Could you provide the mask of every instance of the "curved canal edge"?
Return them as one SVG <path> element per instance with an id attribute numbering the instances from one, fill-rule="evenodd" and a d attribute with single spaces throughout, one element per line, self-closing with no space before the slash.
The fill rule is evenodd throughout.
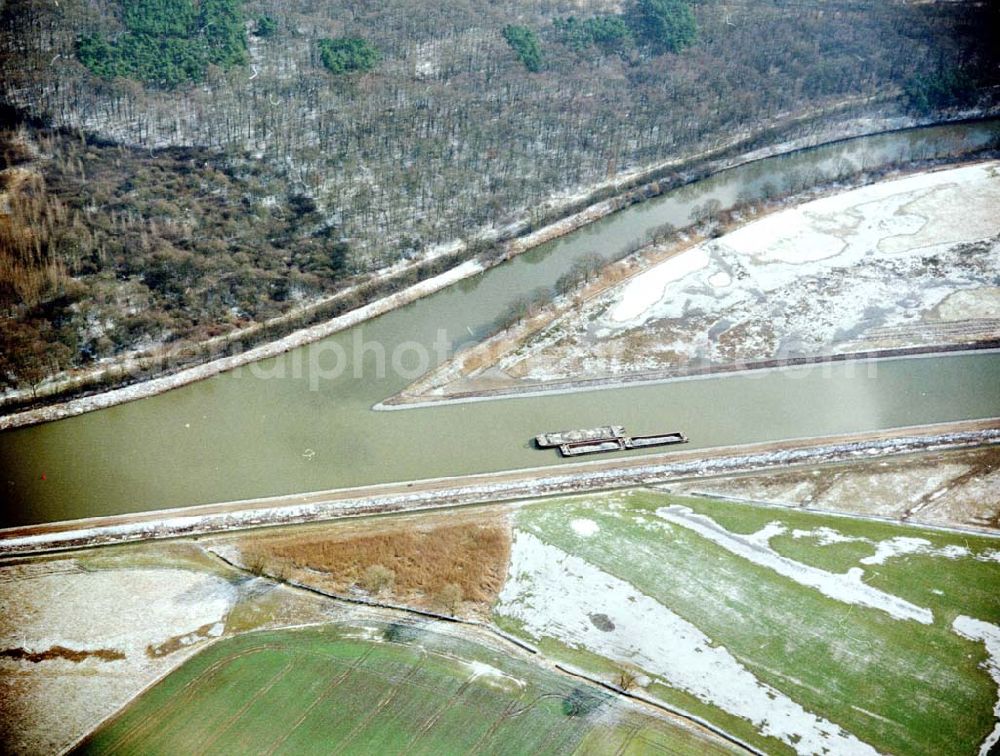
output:
<path id="1" fill-rule="evenodd" d="M 131 385 L 38 408 L 0 417 L 0 431 L 29 426 L 70 417 L 153 396 L 203 380 L 248 364 L 279 355 L 353 327 L 443 289 L 457 282 L 483 272 L 485 268 L 475 260 L 471 260 L 393 294 L 316 325 L 296 331 L 282 338 L 242 352 L 214 360 L 170 374 Z"/>
<path id="2" fill-rule="evenodd" d="M 467 260 L 435 276 L 333 318 L 293 332 L 250 349 L 128 385 L 74 397 L 30 409 L 0 416 L 0 431 L 51 422 L 161 394 L 318 341 L 409 304 L 498 265 L 550 241 L 583 228 L 630 205 L 658 195 L 647 191 L 653 182 L 664 179 L 668 173 L 679 173 L 679 183 L 666 187 L 665 192 L 755 162 L 843 142 L 923 128 L 989 121 L 998 114 L 993 110 L 960 113 L 948 118 L 924 119 L 909 117 L 855 118 L 821 131 L 751 150 L 726 158 L 724 154 L 743 145 L 757 143 L 769 133 L 782 133 L 869 101 L 868 97 L 861 102 L 848 102 L 810 113 L 794 115 L 760 132 L 738 136 L 716 147 L 688 156 L 668 160 L 618 175 L 612 179 L 589 187 L 582 199 L 565 203 L 571 207 L 579 201 L 588 202 L 609 189 L 616 193 L 567 216 L 557 203 L 550 203 L 550 210 L 558 219 L 532 232 L 525 221 L 503 243 L 506 253 L 494 261 Z M 427 259 L 419 259 L 414 267 L 425 264 Z M 340 292 L 334 298 L 350 293 Z"/>
<path id="3" fill-rule="evenodd" d="M 419 396 L 409 396 L 406 389 L 372 406 L 372 410 L 389 412 L 440 406 L 457 405 L 506 399 L 527 398 L 610 389 L 655 385 L 684 381 L 763 373 L 798 367 L 820 366 L 838 363 L 863 363 L 892 359 L 917 359 L 975 354 L 1000 354 L 1000 338 L 977 343 L 927 345 L 744 362 L 673 370 L 668 369 L 623 375 L 555 381 L 477 391 L 459 392 L 443 395 L 423 394 Z"/>
<path id="4" fill-rule="evenodd" d="M 287 495 L 125 515 L 118 515 L 0 530 L 0 559 L 130 542 L 195 536 L 218 532 L 325 521 L 344 518 L 517 501 L 542 497 L 654 485 L 688 479 L 766 471 L 770 468 L 848 462 L 854 460 L 1000 444 L 1000 418 L 900 428 L 884 431 L 727 447 L 578 463 L 552 468 L 536 468 Z"/>

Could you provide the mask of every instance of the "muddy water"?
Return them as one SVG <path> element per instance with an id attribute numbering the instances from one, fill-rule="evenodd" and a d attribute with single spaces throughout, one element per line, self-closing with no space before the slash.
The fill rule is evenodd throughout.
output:
<path id="1" fill-rule="evenodd" d="M 373 412 L 370 406 L 401 389 L 422 369 L 447 354 L 434 348 L 435 341 L 449 341 L 453 348 L 483 334 L 517 295 L 537 287 L 548 287 L 580 257 L 593 251 L 609 257 L 663 223 L 686 224 L 693 207 L 714 198 L 724 205 L 781 192 L 788 187 L 893 160 L 940 155 L 1000 141 L 1000 121 L 990 121 L 861 138 L 762 161 L 725 172 L 617 214 L 440 293 L 309 347 L 162 395 L 62 421 L 0 434 L 0 481 L 4 503 L 0 527 L 354 485 L 516 468 L 560 464 L 556 453 L 531 450 L 527 440 L 539 431 L 617 423 L 638 434 L 683 429 L 697 448 L 1000 415 L 1000 354 L 959 355 L 862 364 L 846 363 L 616 389 L 389 412 Z"/>

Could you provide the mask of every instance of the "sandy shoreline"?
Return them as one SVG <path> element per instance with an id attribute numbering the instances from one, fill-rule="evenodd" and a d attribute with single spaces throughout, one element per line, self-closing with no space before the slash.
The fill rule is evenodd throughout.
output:
<path id="1" fill-rule="evenodd" d="M 872 98 L 862 98 L 810 113 L 790 116 L 765 130 L 737 136 L 722 145 L 700 153 L 629 171 L 590 187 L 581 195 L 553 201 L 546 206 L 549 214 L 559 215 L 562 207 L 571 208 L 587 198 L 611 190 L 620 193 L 525 234 L 525 224 L 517 224 L 503 258 L 488 264 L 468 260 L 440 274 L 327 321 L 295 331 L 281 338 L 237 354 L 216 359 L 151 379 L 90 395 L 84 395 L 36 408 L 0 416 L 0 431 L 61 419 L 159 394 L 313 342 L 410 303 L 459 281 L 481 273 L 485 269 L 607 216 L 630 203 L 630 195 L 643 196 L 646 184 L 669 171 L 698 171 L 707 175 L 778 155 L 854 138 L 903 130 L 914 127 L 953 123 L 990 117 L 992 113 L 961 113 L 945 119 L 920 119 L 909 117 L 857 117 L 818 132 L 743 153 L 730 158 L 718 157 L 746 143 L 753 143 L 767 133 L 792 128 L 829 114 L 870 102 Z M 427 264 L 428 260 L 423 258 L 417 265 Z"/>
<path id="2" fill-rule="evenodd" d="M 415 511 L 656 484 L 688 479 L 830 462 L 1000 443 L 1000 417 L 843 435 L 629 457 L 613 457 L 558 466 L 323 491 L 21 527 L 0 530 L 0 558 L 142 540 L 154 540 L 261 527 L 323 521 L 347 517 Z"/>
<path id="3" fill-rule="evenodd" d="M 410 397 L 401 393 L 373 406 L 375 411 L 397 411 L 434 406 L 445 406 L 502 399 L 523 398 L 669 383 L 680 381 L 752 374 L 797 367 L 820 366 L 836 363 L 865 362 L 883 359 L 916 359 L 979 353 L 1000 353 L 1000 340 L 990 340 L 974 344 L 952 344 L 930 345 L 875 350 L 707 366 L 702 368 L 667 370 L 564 381 L 541 382 L 479 391 L 456 392 L 445 395 L 426 395 Z"/>

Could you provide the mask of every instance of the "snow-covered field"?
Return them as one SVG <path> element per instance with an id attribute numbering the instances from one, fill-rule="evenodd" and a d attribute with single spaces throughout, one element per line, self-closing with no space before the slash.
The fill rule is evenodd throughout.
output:
<path id="1" fill-rule="evenodd" d="M 989 587 L 1000 564 L 1000 540 L 912 529 L 848 518 L 706 501 L 695 509 L 660 492 L 637 491 L 583 496 L 531 505 L 518 511 L 507 581 L 494 611 L 500 623 L 542 647 L 547 654 L 614 679 L 607 667 L 636 669 L 640 693 L 685 708 L 769 752 L 777 739 L 800 754 L 905 752 L 939 738 L 943 752 L 963 753 L 973 746 L 985 754 L 1000 731 L 987 725 L 997 699 L 1000 610 Z M 988 662 L 975 662 L 985 648 Z"/>
<path id="2" fill-rule="evenodd" d="M 681 371 L 690 367 L 943 344 L 960 344 L 1000 338 L 1000 315 L 996 282 L 1000 269 L 1000 162 L 990 161 L 873 184 L 778 211 L 666 259 L 561 318 L 496 363 L 499 370 L 518 381 L 541 382 L 622 375 L 653 371 Z"/>
<path id="3" fill-rule="evenodd" d="M 236 590 L 221 577 L 184 569 L 156 568 L 87 571 L 74 559 L 0 568 L 0 649 L 50 654 L 54 657 L 35 661 L 6 656 L 0 659 L 0 677 L 4 678 L 0 699 L 0 731 L 8 729 L 0 738 L 14 752 L 34 753 L 58 752 L 123 705 L 141 689 L 176 666 L 211 639 L 222 635 L 226 617 L 236 598 Z M 59 649 L 91 654 L 79 661 L 58 657 Z"/>
<path id="4" fill-rule="evenodd" d="M 578 558 L 545 543 L 530 533 L 517 534 L 512 553 L 509 580 L 500 597 L 497 612 L 521 622 L 525 632 L 536 637 L 551 637 L 572 645 L 580 645 L 609 659 L 639 666 L 643 671 L 753 723 L 761 732 L 793 746 L 797 753 L 877 754 L 877 751 L 830 722 L 811 713 L 775 689 L 761 682 L 724 648 L 716 645 L 699 629 L 627 583 Z M 613 618 L 614 629 L 600 629 L 590 617 L 598 611 Z"/>

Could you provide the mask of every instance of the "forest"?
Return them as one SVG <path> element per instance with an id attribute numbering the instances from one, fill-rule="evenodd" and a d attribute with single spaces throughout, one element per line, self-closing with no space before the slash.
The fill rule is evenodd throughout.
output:
<path id="1" fill-rule="evenodd" d="M 846 0 L 666 0 L 586 1 L 389 0 L 379 3 L 308 0 L 7 0 L 0 11 L 0 317 L 4 318 L 0 382 L 34 388 L 46 375 L 166 344 L 194 342 L 275 316 L 455 240 L 474 242 L 467 252 L 548 219 L 548 202 L 586 194 L 589 187 L 625 171 L 714 148 L 737 135 L 752 136 L 786 117 L 842 108 L 844 117 L 950 114 L 995 106 L 998 96 L 997 4 Z"/>

